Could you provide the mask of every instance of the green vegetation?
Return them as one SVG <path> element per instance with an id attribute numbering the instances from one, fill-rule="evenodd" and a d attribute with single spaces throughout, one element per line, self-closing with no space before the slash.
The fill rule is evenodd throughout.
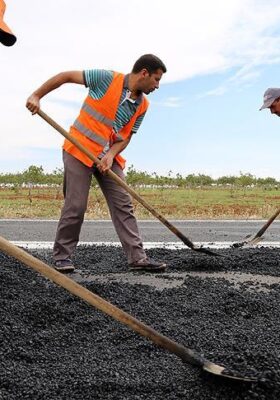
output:
<path id="1" fill-rule="evenodd" d="M 150 174 L 146 172 L 138 171 L 132 165 L 128 169 L 126 175 L 127 183 L 132 186 L 145 185 L 149 185 L 164 186 L 169 185 L 179 187 L 198 188 L 196 187 L 224 186 L 241 187 L 256 186 L 270 188 L 276 188 L 280 187 L 280 182 L 271 177 L 263 178 L 257 178 L 249 173 L 242 173 L 241 171 L 239 176 L 224 176 L 214 179 L 208 175 L 200 174 L 196 175 L 192 174 L 183 177 L 179 172 L 175 176 L 170 170 L 167 176 L 158 175 L 156 172 Z M 58 168 L 51 173 L 45 173 L 42 166 L 36 166 L 32 165 L 20 173 L 14 173 L 0 174 L 0 184 L 11 184 L 15 186 L 40 184 L 44 185 L 61 185 L 63 180 L 63 170 Z M 96 184 L 95 180 L 93 178 L 92 187 Z"/>
<path id="2" fill-rule="evenodd" d="M 45 173 L 42 166 L 39 167 L 32 165 L 21 173 L 14 173 L 0 174 L 0 184 L 8 184 L 18 186 L 25 184 L 31 184 L 35 185 L 36 184 L 61 185 L 63 178 L 63 169 L 57 169 L 50 173 Z"/>
<path id="3" fill-rule="evenodd" d="M 167 176 L 160 176 L 155 173 L 151 174 L 135 170 L 132 165 L 127 172 L 127 181 L 150 205 L 167 218 L 187 219 L 198 218 L 268 218 L 279 206 L 280 193 L 279 191 L 280 183 L 273 178 L 257 178 L 250 174 L 241 174 L 237 177 L 225 176 L 214 180 L 209 176 L 201 174 L 197 175 L 190 174 L 184 177 L 179 174 L 173 176 L 171 170 Z M 63 202 L 62 186 L 63 176 L 63 170 L 57 169 L 50 174 L 44 173 L 44 169 L 33 165 L 21 173 L 13 174 L 0 174 L 0 218 L 58 218 Z M 94 179 L 90 193 L 86 218 L 91 219 L 109 219 L 110 216 L 102 194 Z M 137 202 L 133 200 L 136 217 L 142 219 L 151 217 L 150 213 Z"/>

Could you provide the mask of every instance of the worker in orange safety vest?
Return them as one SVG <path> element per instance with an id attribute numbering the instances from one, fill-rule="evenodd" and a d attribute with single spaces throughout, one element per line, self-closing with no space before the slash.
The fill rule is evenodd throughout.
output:
<path id="1" fill-rule="evenodd" d="M 11 30 L 3 20 L 6 8 L 6 5 L 4 1 L 2 0 L 0 0 L 0 41 L 3 45 L 8 46 L 13 46 L 17 40 L 15 35 L 13 34 Z"/>
<path id="2" fill-rule="evenodd" d="M 89 90 L 78 116 L 70 128 L 70 134 L 101 161 L 100 165 L 93 165 L 92 160 L 66 139 L 63 145 L 64 177 L 64 204 L 58 226 L 53 250 L 54 266 L 59 272 L 70 272 L 74 271 L 72 256 L 77 246 L 87 204 L 92 175 L 94 175 L 106 199 L 114 226 L 126 255 L 130 270 L 140 270 L 152 272 L 165 271 L 166 263 L 156 261 L 148 257 L 144 251 L 133 209 L 131 198 L 124 188 L 107 176 L 106 172 L 110 169 L 125 181 L 123 170 L 125 166 L 125 161 L 120 153 L 125 149 L 142 122 L 148 107 L 148 101 L 146 95 L 159 88 L 159 83 L 166 70 L 164 63 L 156 56 L 151 54 L 147 54 L 140 57 L 135 63 L 130 73 L 125 75 L 114 71 L 94 69 L 92 70 L 63 72 L 51 78 L 35 91 L 27 100 L 26 106 L 34 115 L 40 108 L 40 99 L 63 84 L 70 83 L 85 85 Z"/>

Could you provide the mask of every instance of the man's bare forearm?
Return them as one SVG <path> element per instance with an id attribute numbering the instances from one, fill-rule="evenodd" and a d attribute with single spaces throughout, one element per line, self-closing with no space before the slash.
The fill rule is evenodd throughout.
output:
<path id="1" fill-rule="evenodd" d="M 62 85 L 66 83 L 76 83 L 83 84 L 83 76 L 81 71 L 70 71 L 66 72 L 62 72 L 52 77 L 44 83 L 36 90 L 35 90 L 33 94 L 39 96 L 37 97 L 41 98 L 50 92 L 56 89 Z"/>
<path id="2" fill-rule="evenodd" d="M 44 83 L 37 89 L 33 92 L 33 95 L 38 96 L 39 100 L 40 99 L 50 92 L 56 89 L 66 82 L 63 81 L 61 74 L 59 74 L 51 78 Z"/>
<path id="3" fill-rule="evenodd" d="M 62 72 L 54 76 L 48 80 L 44 83 L 27 98 L 26 107 L 34 114 L 39 111 L 40 105 L 40 99 L 50 92 L 56 89 L 62 85 L 62 84 L 69 83 L 84 84 L 83 71 L 65 71 L 67 72 Z"/>
<path id="4" fill-rule="evenodd" d="M 116 142 L 111 146 L 109 151 L 107 152 L 110 153 L 113 158 L 118 154 L 124 150 L 126 148 L 130 141 L 131 137 L 128 138 L 122 141 Z"/>

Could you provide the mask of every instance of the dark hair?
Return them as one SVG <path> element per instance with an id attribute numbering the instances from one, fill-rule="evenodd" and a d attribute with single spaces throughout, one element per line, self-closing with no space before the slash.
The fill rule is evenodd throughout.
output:
<path id="1" fill-rule="evenodd" d="M 135 62 L 135 63 L 132 70 L 132 73 L 136 73 L 140 72 L 144 68 L 151 74 L 155 72 L 159 69 L 161 69 L 164 74 L 167 70 L 166 67 L 162 61 L 156 56 L 152 54 L 146 54 L 142 56 Z"/>

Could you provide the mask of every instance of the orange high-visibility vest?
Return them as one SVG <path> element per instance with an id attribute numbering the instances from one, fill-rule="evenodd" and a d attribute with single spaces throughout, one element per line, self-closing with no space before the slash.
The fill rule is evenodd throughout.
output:
<path id="1" fill-rule="evenodd" d="M 114 72 L 112 81 L 103 97 L 97 101 L 88 95 L 83 104 L 78 117 L 70 128 L 70 134 L 74 137 L 94 155 L 98 157 L 102 152 L 105 147 L 109 146 L 116 141 L 127 139 L 130 135 L 136 119 L 147 110 L 149 102 L 144 95 L 135 113 L 127 124 L 116 134 L 113 130 L 113 126 L 123 88 L 125 74 Z M 65 138 L 63 149 L 89 167 L 93 165 L 92 160 L 82 152 L 74 145 L 70 141 Z M 118 154 L 115 158 L 121 167 L 125 168 L 125 159 Z"/>

